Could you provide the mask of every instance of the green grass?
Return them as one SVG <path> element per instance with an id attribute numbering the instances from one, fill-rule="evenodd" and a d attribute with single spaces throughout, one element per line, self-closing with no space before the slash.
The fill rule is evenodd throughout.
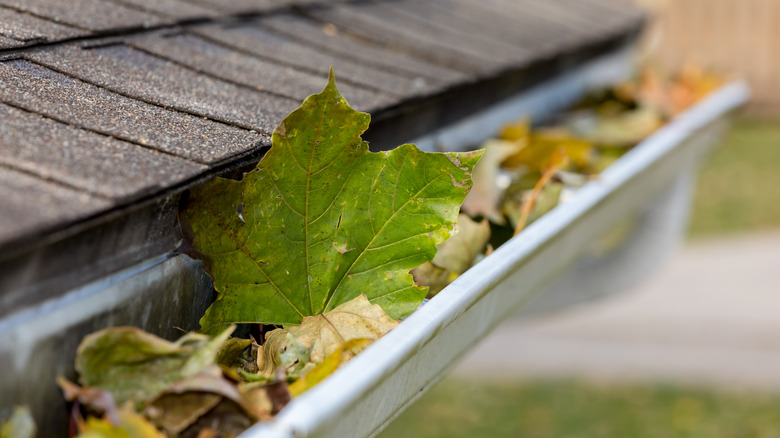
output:
<path id="1" fill-rule="evenodd" d="M 742 117 L 737 119 L 732 131 L 722 146 L 709 157 L 700 174 L 693 212 L 690 231 L 694 238 L 759 230 L 780 228 L 780 119 L 763 119 Z"/>
<path id="2" fill-rule="evenodd" d="M 621 386 L 603 386 L 561 381 L 527 383 L 513 382 L 476 382 L 450 378 L 427 394 L 386 429 L 379 437 L 456 438 L 462 437 L 583 438 L 593 437 L 604 438 L 780 438 L 780 396 L 717 392 L 645 385 Z"/>

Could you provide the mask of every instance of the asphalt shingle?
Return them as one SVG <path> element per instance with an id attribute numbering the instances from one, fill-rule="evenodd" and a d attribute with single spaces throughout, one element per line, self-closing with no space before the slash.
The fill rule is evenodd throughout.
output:
<path id="1" fill-rule="evenodd" d="M 4 7 L 0 6 L 0 35 L 17 42 L 13 45 L 7 44 L 3 48 L 13 47 L 40 42 L 46 42 L 76 37 L 88 34 L 87 31 L 44 19 L 25 13 Z"/>
<path id="2" fill-rule="evenodd" d="M 425 33 L 419 34 L 407 23 L 400 28 L 395 25 L 363 13 L 348 6 L 336 6 L 332 8 L 313 9 L 305 12 L 307 16 L 320 22 L 332 24 L 339 30 L 355 37 L 372 41 L 387 49 L 411 54 L 420 58 L 430 60 L 447 67 L 473 74 L 485 73 L 491 69 L 492 64 L 495 60 L 475 49 L 451 44 L 439 38 L 432 37 Z"/>
<path id="3" fill-rule="evenodd" d="M 255 91 L 199 73 L 175 63 L 122 44 L 83 49 L 79 45 L 70 44 L 30 53 L 29 57 L 35 61 L 83 80 L 134 98 L 265 133 L 270 133 L 285 116 L 299 105 L 298 101 L 259 91 Z"/>
<path id="4" fill-rule="evenodd" d="M 0 133 L 0 164 L 19 169 L 44 179 L 54 181 L 94 195 L 111 199 L 136 198 L 140 195 L 154 192 L 183 181 L 207 170 L 206 166 L 188 161 L 102 135 L 60 123 L 38 115 L 0 104 L 0 118 L 4 126 Z"/>
<path id="5" fill-rule="evenodd" d="M 19 171 L 0 166 L 0 185 L 3 189 L 3 204 L 0 210 L 0 241 L 8 240 L 35 230 L 48 228 L 63 222 L 70 222 L 96 213 L 101 210 L 105 210 L 111 205 L 110 201 L 90 195 L 86 193 L 68 188 Z"/>
<path id="6" fill-rule="evenodd" d="M 262 20 L 235 26 L 223 25 L 196 26 L 194 31 L 241 51 L 247 52 L 274 62 L 309 71 L 327 77 L 330 65 L 334 66 L 342 82 L 346 81 L 370 89 L 392 94 L 397 97 L 409 95 L 422 88 L 414 83 L 414 79 L 397 75 L 369 65 L 351 60 L 336 53 L 325 52 L 288 38 L 262 26 Z M 268 20 L 274 20 L 272 15 Z"/>
<path id="7" fill-rule="evenodd" d="M 351 60 L 365 64 L 376 66 L 385 71 L 417 80 L 421 79 L 427 84 L 435 86 L 444 86 L 469 79 L 469 76 L 456 70 L 444 67 L 401 53 L 387 50 L 382 46 L 367 40 L 351 38 L 332 26 L 324 25 L 294 14 L 278 14 L 271 17 L 265 17 L 259 20 L 257 24 L 298 41 L 316 50 L 330 52 Z"/>
<path id="8" fill-rule="evenodd" d="M 297 69 L 280 62 L 275 62 L 261 59 L 244 51 L 237 51 L 223 45 L 206 40 L 196 35 L 184 33 L 163 37 L 155 34 L 142 36 L 128 40 L 129 44 L 167 59 L 171 59 L 194 69 L 249 88 L 253 90 L 265 90 L 291 98 L 297 101 L 302 101 L 308 96 L 321 90 L 327 79 L 327 71 L 317 74 L 312 73 L 308 70 Z M 389 95 L 346 83 L 340 83 L 340 91 L 350 98 L 350 102 L 363 110 L 374 110 L 395 102 Z M 334 65 L 341 78 L 341 65 Z"/>
<path id="9" fill-rule="evenodd" d="M 14 60 L 0 63 L 0 100 L 31 111 L 74 125 L 143 145 L 203 163 L 217 163 L 261 144 L 267 144 L 268 139 L 260 134 L 132 99 L 87 83 L 25 60 Z"/>
<path id="10" fill-rule="evenodd" d="M 118 3 L 99 0 L 0 0 L 0 5 L 23 12 L 29 13 L 56 23 L 63 23 L 83 30 L 94 31 L 102 31 L 159 25 L 164 21 L 158 16 L 126 7 Z"/>

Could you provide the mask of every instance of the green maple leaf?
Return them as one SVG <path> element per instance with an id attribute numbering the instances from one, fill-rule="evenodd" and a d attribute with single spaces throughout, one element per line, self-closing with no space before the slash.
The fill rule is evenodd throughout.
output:
<path id="1" fill-rule="evenodd" d="M 308 97 L 301 107 L 289 114 L 273 132 L 272 147 L 256 167 L 240 181 L 221 179 L 192 191 L 188 203 L 179 215 L 191 253 L 203 260 L 204 268 L 213 279 L 218 296 L 201 321 L 202 330 L 211 334 L 231 323 L 299 324 L 303 317 L 323 313 L 363 293 L 395 319 L 414 311 L 426 294 L 426 288 L 416 286 L 409 271 L 434 257 L 437 245 L 448 237 L 457 219 L 459 207 L 471 187 L 470 173 L 482 153 L 426 153 L 407 143 L 390 152 L 371 153 L 360 136 L 368 127 L 371 115 L 353 110 L 338 91 L 332 71 L 328 83 L 322 93 Z"/>

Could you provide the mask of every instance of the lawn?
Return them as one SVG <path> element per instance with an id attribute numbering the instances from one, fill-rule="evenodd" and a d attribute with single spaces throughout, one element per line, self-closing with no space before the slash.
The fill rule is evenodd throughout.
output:
<path id="1" fill-rule="evenodd" d="M 722 234 L 773 229 L 780 229 L 780 119 L 738 118 L 734 124 L 734 128 L 722 146 L 708 158 L 700 174 L 690 229 L 693 238 L 702 238 Z"/>
<path id="2" fill-rule="evenodd" d="M 626 385 L 599 385 L 567 381 L 483 381 L 461 377 L 447 379 L 405 412 L 381 434 L 380 438 L 403 437 L 432 438 L 436 437 L 611 438 L 759 438 L 780 437 L 780 395 L 720 392 L 713 390 L 654 386 L 648 384 Z M 780 120 L 738 118 L 731 133 L 722 146 L 709 157 L 701 170 L 691 223 L 692 238 L 701 239 L 727 234 L 780 230 Z"/>
<path id="3" fill-rule="evenodd" d="M 643 385 L 631 386 L 605 386 L 563 381 L 533 382 L 483 382 L 449 379 L 427 394 L 384 431 L 379 438 L 403 437 L 436 438 L 482 437 L 563 438 L 677 438 L 690 437 L 713 438 L 761 438 L 780 437 L 780 396 L 718 392 Z"/>

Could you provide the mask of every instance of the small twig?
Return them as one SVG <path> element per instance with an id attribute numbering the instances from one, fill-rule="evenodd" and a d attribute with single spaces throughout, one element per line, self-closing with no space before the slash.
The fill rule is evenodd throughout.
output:
<path id="1" fill-rule="evenodd" d="M 556 172 L 568 164 L 568 157 L 564 157 L 559 163 L 551 166 L 544 172 L 534 187 L 530 198 L 523 205 L 520 218 L 515 228 L 514 235 L 519 234 L 524 228 L 540 194 L 544 186 L 552 179 Z"/>

